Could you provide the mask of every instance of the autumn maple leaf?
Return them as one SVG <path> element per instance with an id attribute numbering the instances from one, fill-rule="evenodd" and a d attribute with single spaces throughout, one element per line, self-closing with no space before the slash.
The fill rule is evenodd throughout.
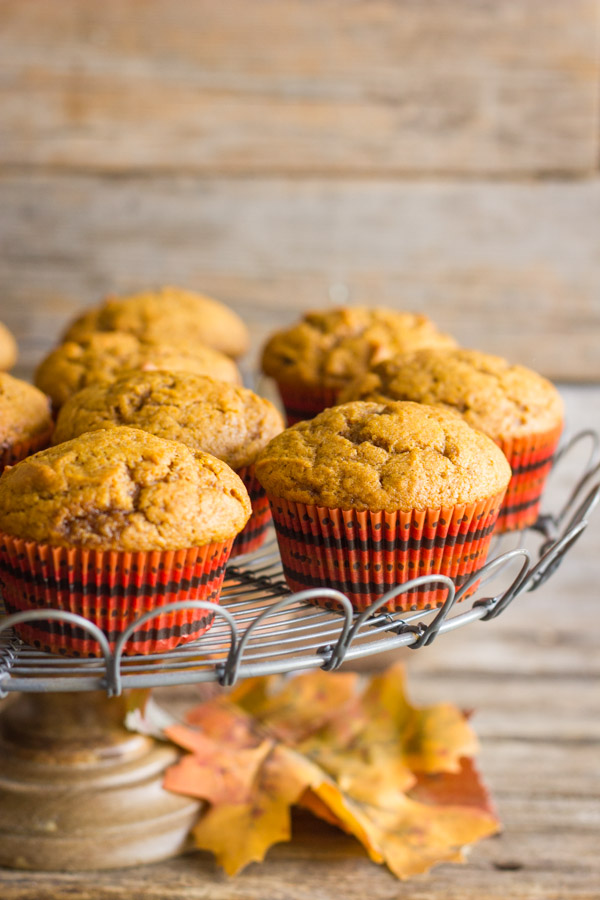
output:
<path id="1" fill-rule="evenodd" d="M 384 862 L 400 878 L 426 871 L 435 863 L 462 861 L 462 847 L 498 830 L 498 822 L 470 757 L 477 751 L 477 740 L 463 713 L 447 703 L 419 709 L 407 701 L 402 668 L 395 665 L 363 686 L 357 674 L 312 672 L 287 680 L 277 676 L 249 680 L 227 694 L 204 702 L 189 712 L 188 725 L 173 725 L 164 732 L 173 741 L 190 753 L 166 773 L 166 788 L 206 800 L 210 805 L 192 832 L 197 846 L 213 852 L 228 874 L 235 874 L 251 861 L 261 861 L 272 844 L 291 839 L 291 807 L 300 806 L 358 838 L 374 862 Z"/>

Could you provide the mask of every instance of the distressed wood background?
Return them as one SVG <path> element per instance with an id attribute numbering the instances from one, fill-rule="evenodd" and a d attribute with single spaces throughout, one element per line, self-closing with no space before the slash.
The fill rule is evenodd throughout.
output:
<path id="1" fill-rule="evenodd" d="M 256 348 L 271 328 L 293 321 L 302 309 L 336 303 L 378 303 L 426 312 L 465 344 L 500 353 L 562 380 L 600 380 L 600 238 L 598 0 L 286 0 L 124 0 L 0 0 L 0 315 L 16 331 L 22 345 L 21 374 L 27 374 L 70 316 L 108 291 L 123 292 L 167 282 L 203 289 L 232 304 L 250 323 Z"/>
<path id="2" fill-rule="evenodd" d="M 109 291 L 124 292 L 169 282 L 204 290 L 235 306 L 251 326 L 255 351 L 269 330 L 294 320 L 302 309 L 336 303 L 377 303 L 426 312 L 464 344 L 501 353 L 561 381 L 600 382 L 600 148 L 598 43 L 600 0 L 146 0 L 0 0 L 0 317 L 15 330 L 22 348 L 18 373 L 27 376 L 71 316 Z M 597 526 L 594 522 L 556 577 L 536 594 L 524 596 L 497 622 L 458 631 L 407 659 L 417 702 L 447 700 L 478 709 L 474 722 L 483 744 L 481 761 L 507 829 L 502 837 L 477 845 L 464 869 L 444 867 L 405 886 L 369 863 L 354 842 L 324 826 L 298 822 L 295 843 L 275 848 L 264 867 L 254 866 L 233 884 L 219 874 L 208 856 L 198 854 L 141 869 L 90 875 L 0 872 L 2 900 L 157 898 L 360 898 L 597 900 L 600 880 L 598 767 Z M 572 426 L 598 425 L 599 386 L 563 387 Z"/>

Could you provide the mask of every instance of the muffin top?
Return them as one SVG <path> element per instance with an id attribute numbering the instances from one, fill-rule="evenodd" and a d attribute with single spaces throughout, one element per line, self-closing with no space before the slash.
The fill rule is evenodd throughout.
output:
<path id="1" fill-rule="evenodd" d="M 79 341 L 67 341 L 51 351 L 39 365 L 35 374 L 35 384 L 51 398 L 56 409 L 62 406 L 71 395 L 90 384 L 108 384 L 125 371 L 134 370 L 188 371 L 206 374 L 225 382 L 240 383 L 241 378 L 236 365 L 231 358 L 216 350 L 200 343 L 181 340 L 171 343 L 155 340 L 142 340 L 135 335 L 125 332 L 116 331 L 112 332 L 93 332 Z"/>
<path id="2" fill-rule="evenodd" d="M 8 371 L 15 365 L 17 358 L 17 345 L 15 339 L 12 334 L 4 324 L 0 322 L 0 371 Z"/>
<path id="3" fill-rule="evenodd" d="M 281 382 L 317 385 L 338 389 L 346 385 L 348 381 L 378 362 L 396 354 L 424 346 L 456 346 L 454 339 L 440 332 L 426 316 L 382 308 L 348 307 L 306 313 L 301 322 L 272 336 L 264 347 L 262 358 L 262 371 Z"/>
<path id="4" fill-rule="evenodd" d="M 256 462 L 256 475 L 268 494 L 301 503 L 332 508 L 366 510 L 404 510 L 449 507 L 490 497 L 504 490 L 509 482 L 511 471 L 505 456 L 491 439 L 467 425 L 458 415 L 439 408 L 410 402 L 371 402 L 357 401 L 327 409 L 311 420 L 298 423 L 272 440 Z"/>
<path id="5" fill-rule="evenodd" d="M 54 435 L 54 443 L 72 438 L 84 432 L 113 425 L 125 425 L 141 429 L 163 438 L 180 441 L 190 447 L 211 453 L 235 469 L 253 463 L 258 453 L 284 426 L 282 417 L 273 404 L 246 388 L 219 382 L 209 377 L 188 372 L 170 373 L 159 371 L 149 371 L 124 374 L 109 385 L 91 385 L 71 397 L 60 411 Z"/>
<path id="6" fill-rule="evenodd" d="M 174 441 L 167 441 L 138 430 L 124 427 L 92 432 L 33 455 L 6 470 L 0 479 L 0 530 L 13 536 L 59 546 L 132 551 L 176 550 L 229 540 L 243 528 L 251 512 L 248 495 L 239 477 L 223 462 L 201 451 L 194 451 Z"/>
<path id="7" fill-rule="evenodd" d="M 194 340 L 217 349 L 233 357 L 238 357 L 246 351 L 248 344 L 248 335 L 246 327 L 238 315 L 225 305 L 210 297 L 176 287 L 167 286 L 160 289 L 123 297 L 110 296 L 99 306 L 85 312 L 72 323 L 62 339 L 79 342 L 91 332 L 100 331 L 121 331 L 133 334 L 142 339 L 173 342 L 181 340 Z"/>
<path id="8" fill-rule="evenodd" d="M 0 449 L 5 449 L 18 441 L 25 440 L 39 435 L 51 429 L 52 425 L 48 398 L 39 390 L 35 387 L 6 373 L 0 373 Z"/>
<path id="9" fill-rule="evenodd" d="M 563 404 L 559 393 L 549 381 L 529 369 L 519 365 L 512 365 L 502 358 L 473 350 L 457 349 L 444 350 L 428 348 L 382 362 L 351 384 L 343 393 L 339 400 L 374 399 L 410 400 L 443 406 L 456 411 L 473 427 L 479 429 L 494 439 L 504 439 L 548 431 L 560 425 L 563 417 Z"/>

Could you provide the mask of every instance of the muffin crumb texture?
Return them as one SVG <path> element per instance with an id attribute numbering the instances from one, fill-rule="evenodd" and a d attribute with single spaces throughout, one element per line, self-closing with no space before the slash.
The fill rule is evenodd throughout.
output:
<path id="1" fill-rule="evenodd" d="M 58 546 L 139 551 L 182 549 L 230 539 L 243 528 L 252 510 L 244 484 L 227 465 L 210 455 L 135 429 L 123 427 L 96 431 L 40 452 L 7 469 L 0 479 L 0 530 L 13 536 Z"/>
<path id="2" fill-rule="evenodd" d="M 18 350 L 16 341 L 13 335 L 7 327 L 0 321 L 0 371 L 7 371 L 13 368 L 17 360 L 18 354 Z"/>
<path id="3" fill-rule="evenodd" d="M 84 432 L 116 425 L 123 425 L 142 429 L 165 439 L 180 441 L 193 449 L 201 449 L 216 456 L 235 469 L 252 464 L 260 450 L 284 427 L 282 417 L 272 403 L 246 388 L 220 382 L 209 377 L 190 373 L 149 372 L 128 373 L 108 386 L 89 386 L 75 395 L 61 408 L 54 437 L 54 443 L 70 439 Z"/>
<path id="4" fill-rule="evenodd" d="M 242 355 L 248 348 L 248 334 L 246 326 L 238 315 L 227 306 L 210 297 L 177 287 L 166 286 L 159 289 L 121 297 L 108 297 L 103 304 L 86 311 L 69 326 L 63 339 L 79 342 L 93 332 L 121 331 L 133 334 L 143 339 L 161 341 L 195 340 L 235 357 Z"/>
<path id="5" fill-rule="evenodd" d="M 369 372 L 357 378 L 340 396 L 340 402 L 355 400 L 410 400 L 427 404 L 435 404 L 457 412 L 473 427 L 479 429 L 496 440 L 549 431 L 562 422 L 563 404 L 560 395 L 551 382 L 524 366 L 511 364 L 502 358 L 475 350 L 426 348 L 379 363 Z"/>
<path id="6" fill-rule="evenodd" d="M 446 507 L 475 501 L 504 491 L 510 478 L 510 467 L 504 455 L 491 439 L 467 425 L 457 414 L 438 408 L 410 402 L 364 402 L 358 401 L 327 409 L 310 422 L 299 423 L 272 440 L 256 462 L 257 475 L 269 495 L 311 505 L 343 509 L 402 510 Z"/>
<path id="7" fill-rule="evenodd" d="M 236 365 L 231 358 L 213 348 L 188 340 L 181 340 L 170 343 L 154 340 L 143 340 L 135 335 L 125 332 L 94 332 L 78 341 L 67 341 L 50 352 L 38 366 L 35 375 L 35 385 L 50 396 L 56 408 L 63 405 L 71 395 L 89 385 L 107 385 L 125 372 L 132 370 L 189 371 L 210 375 L 221 380 L 238 384 L 241 379 Z"/>
<path id="8" fill-rule="evenodd" d="M 423 315 L 376 307 L 348 307 L 306 313 L 301 322 L 288 329 L 276 332 L 268 341 L 263 351 L 262 360 L 263 371 L 279 381 L 312 385 L 319 384 L 336 389 L 345 386 L 349 380 L 378 362 L 399 353 L 430 345 L 452 347 L 456 344 L 453 338 L 440 332 L 429 318 Z"/>
<path id="9" fill-rule="evenodd" d="M 0 449 L 5 449 L 16 442 L 28 439 L 50 431 L 52 424 L 48 398 L 39 390 L 35 387 L 6 373 L 0 373 Z"/>

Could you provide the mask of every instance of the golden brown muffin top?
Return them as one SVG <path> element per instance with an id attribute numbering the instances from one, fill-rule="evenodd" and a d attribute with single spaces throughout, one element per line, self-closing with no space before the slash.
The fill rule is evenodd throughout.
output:
<path id="1" fill-rule="evenodd" d="M 277 332 L 269 339 L 263 350 L 262 367 L 264 372 L 281 382 L 324 386 L 339 390 L 350 380 L 376 363 L 393 355 L 423 346 L 455 346 L 454 339 L 440 332 L 426 316 L 383 308 L 351 307 L 305 313 L 302 321 L 288 329 Z"/>
<path id="2" fill-rule="evenodd" d="M 39 365 L 35 374 L 35 384 L 51 397 L 55 408 L 62 406 L 70 396 L 88 385 L 97 384 L 108 384 L 127 370 L 189 371 L 209 375 L 220 380 L 237 384 L 241 382 L 239 371 L 232 359 L 219 351 L 199 343 L 181 340 L 173 343 L 152 340 L 144 341 L 129 332 L 93 332 L 79 342 L 67 341 L 51 351 Z"/>
<path id="3" fill-rule="evenodd" d="M 52 423 L 48 398 L 39 390 L 35 387 L 6 373 L 0 373 L 0 448 L 6 448 L 19 441 L 35 437 L 51 429 Z"/>
<path id="4" fill-rule="evenodd" d="M 84 432 L 113 425 L 125 425 L 142 429 L 165 439 L 178 440 L 190 447 L 211 453 L 235 469 L 251 464 L 269 440 L 285 428 L 282 417 L 273 404 L 246 388 L 223 383 L 208 377 L 187 372 L 173 373 L 150 371 L 125 374 L 109 385 L 90 386 L 72 396 L 62 408 L 59 414 L 53 439 L 55 443 L 72 438 Z"/>
<path id="5" fill-rule="evenodd" d="M 0 371 L 8 371 L 16 364 L 18 352 L 16 340 L 10 331 L 4 324 L 0 322 Z"/>
<path id="6" fill-rule="evenodd" d="M 449 507 L 490 497 L 504 490 L 512 473 L 505 456 L 491 439 L 467 425 L 458 415 L 435 407 L 409 402 L 367 402 L 357 401 L 327 409 L 311 420 L 298 423 L 272 440 L 256 462 L 257 477 L 269 495 L 307 504 L 341 509 L 402 510 Z"/>
<path id="7" fill-rule="evenodd" d="M 245 325 L 237 314 L 227 306 L 208 296 L 175 287 L 166 286 L 159 289 L 122 297 L 110 296 L 99 306 L 85 312 L 72 323 L 65 333 L 63 340 L 79 341 L 93 331 L 121 331 L 130 333 L 147 340 L 175 342 L 182 340 L 194 340 L 217 349 L 233 357 L 241 356 L 248 348 L 248 333 Z"/>
<path id="8" fill-rule="evenodd" d="M 559 393 L 549 381 L 526 367 L 510 364 L 505 359 L 478 351 L 462 349 L 443 350 L 428 348 L 383 362 L 351 384 L 341 397 L 341 401 L 361 399 L 380 400 L 384 399 L 409 400 L 442 406 L 456 411 L 471 425 L 497 440 L 548 431 L 560 425 L 563 417 L 563 404 Z"/>
<path id="9" fill-rule="evenodd" d="M 51 545 L 134 551 L 183 549 L 227 540 L 243 529 L 251 510 L 248 494 L 239 477 L 223 462 L 201 451 L 194 451 L 174 441 L 167 441 L 138 430 L 123 427 L 96 431 L 40 452 L 7 469 L 0 479 L 0 529 L 10 535 Z"/>

